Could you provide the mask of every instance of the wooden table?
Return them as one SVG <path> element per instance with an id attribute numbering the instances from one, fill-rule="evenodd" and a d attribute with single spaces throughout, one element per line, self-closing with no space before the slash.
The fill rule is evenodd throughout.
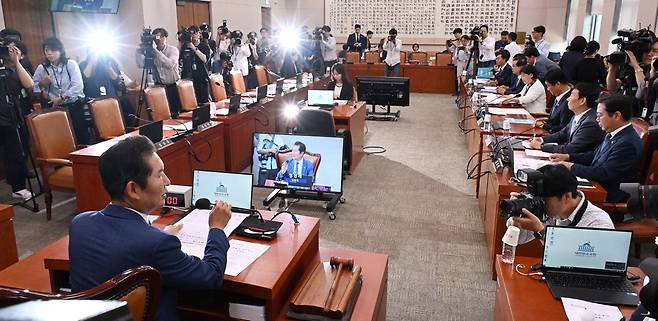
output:
<path id="1" fill-rule="evenodd" d="M 224 145 L 224 125 L 214 121 L 211 127 L 197 131 L 192 135 L 160 148 L 157 152 L 164 162 L 165 172 L 173 184 L 186 185 L 192 185 L 193 169 L 220 170 L 225 170 Z M 125 135 L 92 145 L 88 147 L 74 152 L 69 155 L 73 169 L 77 207 L 77 212 L 102 209 L 109 201 L 109 197 L 103 187 L 98 167 L 98 160 L 101 154 L 120 140 L 132 135 L 138 135 L 138 131 L 134 131 Z M 162 137 L 166 138 L 175 135 L 176 131 L 165 129 Z M 178 125 L 178 121 L 168 120 L 164 124 Z M 199 160 L 191 154 L 190 145 L 196 154 Z"/>
<path id="2" fill-rule="evenodd" d="M 410 78 L 410 92 L 423 93 L 438 93 L 451 94 L 455 92 L 456 88 L 456 70 L 454 66 L 419 65 L 413 64 L 401 64 L 398 76 Z M 363 63 L 356 64 L 344 64 L 345 68 L 350 79 L 356 87 L 356 77 L 363 76 L 385 76 L 385 63 L 379 63 L 371 64 Z"/>
<path id="3" fill-rule="evenodd" d="M 0 270 L 1 270 L 12 264 L 18 262 L 18 255 L 15 234 L 13 223 L 14 213 L 12 205 L 0 204 Z"/>
<path id="4" fill-rule="evenodd" d="M 270 245 L 269 250 L 236 277 L 226 276 L 221 291 L 230 294 L 239 294 L 266 301 L 267 320 L 284 320 L 285 309 L 293 289 L 319 260 L 328 261 L 330 257 L 335 255 L 354 258 L 356 263 L 363 266 L 364 282 L 351 320 L 385 320 L 386 308 L 388 256 L 349 250 L 318 249 L 319 219 L 310 217 L 298 216 L 301 224 L 294 226 L 288 216 L 279 216 L 276 220 L 284 223 L 273 242 L 258 241 L 233 235 L 229 238 Z M 0 285 L 49 292 L 63 284 L 67 283 L 69 266 L 68 255 L 68 235 L 42 249 L 25 259 L 0 272 Z M 225 320 L 229 318 L 227 303 L 216 301 L 221 296 L 217 293 L 205 292 L 183 292 L 179 297 L 178 307 L 182 320 L 192 317 L 200 317 L 206 320 Z M 154 221 L 154 225 L 161 227 L 177 219 L 179 215 L 170 215 Z M 270 218 L 275 213 L 265 211 L 261 212 L 265 218 Z"/>
<path id="5" fill-rule="evenodd" d="M 333 116 L 336 129 L 344 129 L 349 131 L 351 136 L 351 141 L 352 147 L 349 168 L 349 174 L 353 173 L 365 154 L 363 148 L 365 145 L 365 134 L 364 132 L 367 107 L 365 102 L 358 102 L 354 103 L 350 102 L 349 104 L 336 106 L 331 111 Z"/>
<path id="6" fill-rule="evenodd" d="M 562 304 L 560 300 L 553 297 L 546 283 L 542 281 L 534 280 L 526 276 L 520 275 L 514 271 L 514 266 L 521 263 L 528 267 L 540 261 L 536 258 L 520 257 L 517 255 L 513 266 L 503 263 L 498 255 L 496 259 L 495 267 L 498 274 L 495 304 L 494 311 L 494 321 L 524 321 L 528 320 L 539 321 L 568 321 Z M 627 306 L 619 306 L 623 315 L 628 319 L 635 309 L 635 307 Z M 644 274 L 638 267 L 630 267 L 629 271 L 644 278 Z M 642 282 L 635 285 L 637 291 L 639 292 Z"/>

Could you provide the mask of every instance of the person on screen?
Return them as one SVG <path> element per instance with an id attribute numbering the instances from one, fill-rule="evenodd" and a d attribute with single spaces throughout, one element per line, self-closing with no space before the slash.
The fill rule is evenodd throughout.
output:
<path id="1" fill-rule="evenodd" d="M 531 241 L 537 237 L 542 242 L 546 225 L 585 227 L 615 229 L 612 221 L 607 213 L 587 200 L 584 194 L 577 189 L 578 183 L 576 176 L 563 165 L 546 165 L 538 169 L 543 175 L 543 190 L 542 195 L 532 195 L 544 199 L 547 219 L 543 222 L 534 213 L 523 207 L 523 216 L 508 218 L 506 226 L 514 225 L 521 229 L 518 243 L 523 244 Z M 511 193 L 511 200 L 518 197 L 519 193 Z"/>
<path id="2" fill-rule="evenodd" d="M 254 142 L 254 146 L 256 146 L 254 158 L 254 166 L 255 170 L 253 171 L 256 175 L 255 179 L 258 183 L 259 186 L 264 186 L 267 179 L 268 180 L 275 180 L 278 172 L 276 160 L 276 155 L 282 150 L 288 150 L 288 147 L 284 143 L 280 135 L 272 134 L 258 134 Z"/>
<path id="3" fill-rule="evenodd" d="M 277 179 L 280 180 L 288 178 L 314 177 L 314 167 L 313 163 L 309 160 L 304 158 L 306 151 L 306 147 L 304 143 L 298 141 L 293 144 L 291 153 L 292 157 L 284 162 L 282 166 L 277 175 Z"/>

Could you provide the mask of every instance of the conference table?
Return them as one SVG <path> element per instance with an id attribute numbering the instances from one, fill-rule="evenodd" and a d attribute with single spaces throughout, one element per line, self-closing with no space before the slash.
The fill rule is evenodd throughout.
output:
<path id="1" fill-rule="evenodd" d="M 271 241 L 252 240 L 241 236 L 231 235 L 229 240 L 239 240 L 269 245 L 269 249 L 246 269 L 236 276 L 225 276 L 221 289 L 209 291 L 191 292 L 181 292 L 178 301 L 178 309 L 182 319 L 200 318 L 204 320 L 229 320 L 228 301 L 218 298 L 230 298 L 234 294 L 264 301 L 267 320 L 287 320 L 285 313 L 293 291 L 311 271 L 318 262 L 328 262 L 332 256 L 354 259 L 355 264 L 362 267 L 363 283 L 350 320 L 386 320 L 387 281 L 388 277 L 388 259 L 387 255 L 352 250 L 319 248 L 319 218 L 297 216 L 301 224 L 295 225 L 288 216 L 278 216 L 275 220 L 283 223 L 275 239 Z M 62 287 L 67 287 L 69 266 L 67 235 L 24 259 L 0 272 L 0 285 L 46 292 L 55 292 Z M 157 218 L 152 224 L 160 228 L 180 218 L 179 212 Z M 270 220 L 274 212 L 262 211 L 263 217 Z"/>
<path id="2" fill-rule="evenodd" d="M 0 270 L 18 261 L 18 257 L 15 234 L 13 222 L 14 220 L 14 213 L 12 205 L 0 204 Z"/>
<path id="3" fill-rule="evenodd" d="M 434 93 L 453 94 L 456 90 L 456 71 L 455 66 L 450 65 L 446 66 L 440 66 L 432 64 L 415 64 L 401 63 L 400 66 L 398 76 L 410 78 L 410 92 L 421 93 Z M 363 76 L 385 76 L 385 63 L 345 63 L 344 66 L 348 76 L 356 87 L 356 77 Z"/>
<path id="4" fill-rule="evenodd" d="M 157 153 L 163 161 L 165 168 L 165 172 L 172 184 L 183 185 L 191 185 L 193 180 L 193 169 L 220 170 L 225 170 L 224 145 L 224 124 L 217 122 L 212 122 L 211 126 L 206 128 L 197 130 L 189 136 L 166 145 L 158 149 Z M 110 201 L 109 196 L 103 186 L 98 167 L 98 161 L 101 154 L 122 139 L 139 134 L 138 130 L 130 133 L 83 148 L 69 154 L 69 159 L 72 163 L 77 206 L 76 211 L 100 210 Z M 165 120 L 163 130 L 163 140 L 176 135 L 177 131 L 167 126 L 181 126 L 178 120 Z"/>

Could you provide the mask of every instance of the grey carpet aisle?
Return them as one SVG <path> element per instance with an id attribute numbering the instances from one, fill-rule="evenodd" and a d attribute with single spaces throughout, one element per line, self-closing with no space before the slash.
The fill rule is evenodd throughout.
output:
<path id="1" fill-rule="evenodd" d="M 454 106 L 454 98 L 446 95 L 412 94 L 411 107 L 402 109 L 402 118 L 397 122 L 367 122 L 369 132 L 366 137 L 366 144 L 384 146 L 387 150 L 385 154 L 366 156 L 354 174 L 343 183 L 347 203 L 337 206 L 337 219 L 330 222 L 319 202 L 302 201 L 291 206 L 295 212 L 321 218 L 320 243 L 321 247 L 337 247 L 389 254 L 389 270 L 387 310 L 388 320 L 491 320 L 496 283 L 489 279 L 483 230 L 471 182 L 465 180 L 464 168 L 467 157 L 464 138 L 457 127 L 458 114 Z M 74 201 L 61 203 L 54 212 L 54 220 L 46 223 L 45 214 L 36 215 L 20 208 L 16 210 L 16 225 L 19 254 L 25 256 L 66 234 L 75 205 Z M 258 188 L 254 193 L 254 204 L 258 206 L 269 191 Z M 65 201 L 71 194 L 62 193 L 56 195 L 55 203 Z M 7 187 L 3 183 L 0 187 L 0 201 L 6 199 Z"/>

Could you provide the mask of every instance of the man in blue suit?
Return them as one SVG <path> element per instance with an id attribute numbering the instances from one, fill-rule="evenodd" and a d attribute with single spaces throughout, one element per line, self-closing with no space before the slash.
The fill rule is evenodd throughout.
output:
<path id="1" fill-rule="evenodd" d="M 600 126 L 607 134 L 599 147 L 594 151 L 585 153 L 551 154 L 551 160 L 562 163 L 576 175 L 580 177 L 597 181 L 607 190 L 607 202 L 625 202 L 629 195 L 619 189 L 619 184 L 633 178 L 637 173 L 643 146 L 641 140 L 633 127 L 631 122 L 632 112 L 632 98 L 618 94 L 609 94 L 599 99 L 597 110 L 597 120 Z M 613 221 L 619 221 L 622 217 L 613 217 Z"/>
<path id="2" fill-rule="evenodd" d="M 521 92 L 525 85 L 521 80 L 520 75 L 521 71 L 526 64 L 527 66 L 527 60 L 523 54 L 518 54 L 511 59 L 513 59 L 512 66 L 512 74 L 510 77 L 510 86 L 502 85 L 497 86 L 496 90 L 498 94 L 512 95 L 517 94 Z"/>
<path id="3" fill-rule="evenodd" d="M 542 118 L 536 122 L 536 126 L 544 129 L 552 134 L 558 132 L 568 125 L 575 114 L 569 109 L 567 101 L 571 93 L 571 89 L 569 85 L 567 77 L 561 69 L 550 71 L 546 76 L 546 88 L 555 98 L 548 118 Z"/>
<path id="4" fill-rule="evenodd" d="M 509 51 L 503 49 L 496 52 L 496 58 L 495 62 L 498 69 L 494 76 L 495 80 L 495 85 L 500 86 L 511 86 L 513 73 L 512 72 L 512 67 L 507 63 L 510 58 L 510 54 Z"/>
<path id="5" fill-rule="evenodd" d="M 99 169 L 103 184 L 112 202 L 102 210 L 82 213 L 75 217 L 70 224 L 69 247 L 71 288 L 76 292 L 94 287 L 126 270 L 142 265 L 152 266 L 159 271 L 163 282 L 156 320 L 179 320 L 176 310 L 177 289 L 213 289 L 221 286 L 227 262 L 228 240 L 223 230 L 231 216 L 230 205 L 219 201 L 210 213 L 208 223 L 210 228 L 203 260 L 181 252 L 181 243 L 175 235 L 170 234 L 178 231 L 180 227 L 163 231 L 151 226 L 147 219 L 147 213 L 164 205 L 165 188 L 170 182 L 164 172 L 164 166 L 153 144 L 145 136 L 132 136 L 109 148 L 99 159 Z"/>
<path id="6" fill-rule="evenodd" d="M 361 24 L 355 24 L 354 28 L 355 32 L 348 35 L 348 38 L 346 42 L 350 51 L 362 53 L 367 48 L 368 44 L 368 40 L 361 32 Z"/>
<path id="7" fill-rule="evenodd" d="M 308 160 L 303 157 L 306 152 L 306 147 L 304 143 L 298 141 L 293 144 L 291 153 L 292 157 L 284 162 L 280 170 L 277 175 L 277 179 L 282 180 L 280 179 L 295 178 L 310 177 L 314 176 L 314 167 L 312 162 Z"/>
<path id="8" fill-rule="evenodd" d="M 556 63 L 550 60 L 545 56 L 540 54 L 537 48 L 533 47 L 525 49 L 524 54 L 527 58 L 529 64 L 534 65 L 537 71 L 537 78 L 544 83 L 547 73 L 553 70 L 559 70 L 560 68 Z"/>

